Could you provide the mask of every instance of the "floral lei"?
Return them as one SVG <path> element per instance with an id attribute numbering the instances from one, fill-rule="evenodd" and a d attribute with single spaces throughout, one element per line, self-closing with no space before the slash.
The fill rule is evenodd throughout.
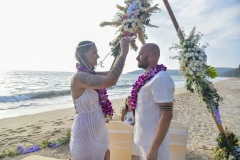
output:
<path id="1" fill-rule="evenodd" d="M 143 86 L 153 77 L 160 71 L 162 70 L 166 71 L 167 68 L 162 64 L 160 65 L 158 65 L 152 68 L 149 72 L 145 72 L 143 75 L 139 76 L 137 81 L 134 83 L 131 93 L 131 105 L 133 110 L 135 110 L 137 106 L 137 103 L 138 93 Z"/>
<path id="2" fill-rule="evenodd" d="M 102 110 L 106 119 L 107 119 L 107 122 L 113 115 L 113 110 L 112 105 L 109 99 L 108 98 L 107 91 L 104 87 L 103 89 L 96 89 L 94 90 L 98 93 L 99 97 L 99 102 L 102 108 Z M 78 71 L 86 72 L 92 74 L 96 73 L 93 70 L 91 71 L 87 68 L 84 66 L 82 66 L 78 63 L 77 62 L 76 67 Z"/>

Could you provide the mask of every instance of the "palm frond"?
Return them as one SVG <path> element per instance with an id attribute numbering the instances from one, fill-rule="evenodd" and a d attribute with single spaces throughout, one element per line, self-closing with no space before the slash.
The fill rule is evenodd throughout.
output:
<path id="1" fill-rule="evenodd" d="M 188 37 L 189 40 L 191 40 L 194 36 L 196 28 L 197 27 L 193 27 L 193 28 Z"/>
<path id="2" fill-rule="evenodd" d="M 149 1 L 144 3 L 145 8 L 147 8 L 151 7 L 152 1 Z"/>
<path id="3" fill-rule="evenodd" d="M 215 67 L 211 66 L 206 66 L 207 69 L 206 74 L 213 79 L 217 77 L 218 75 L 218 73 Z"/>
<path id="4" fill-rule="evenodd" d="M 146 12 L 147 13 L 153 13 L 158 11 L 162 11 L 161 10 L 158 6 L 160 5 L 158 4 L 154 5 L 154 6 L 147 9 Z"/>
<path id="5" fill-rule="evenodd" d="M 110 42 L 110 45 L 113 47 L 115 47 L 121 39 L 122 37 L 123 36 L 118 36 Z"/>
<path id="6" fill-rule="evenodd" d="M 111 22 L 104 22 L 100 23 L 101 28 L 102 27 L 109 26 L 113 26 L 117 27 L 121 25 L 121 21 L 115 21 Z"/>
<path id="7" fill-rule="evenodd" d="M 124 28 L 121 26 L 119 26 L 116 31 L 115 34 L 119 34 L 122 30 Z"/>
<path id="8" fill-rule="evenodd" d="M 123 11 L 127 8 L 121 6 L 117 4 L 116 6 L 119 10 Z"/>
<path id="9" fill-rule="evenodd" d="M 138 37 L 139 41 L 143 44 L 145 44 L 144 34 L 142 30 L 138 33 Z"/>
<path id="10" fill-rule="evenodd" d="M 146 26 L 151 27 L 158 28 L 158 26 L 150 24 L 142 23 Z"/>

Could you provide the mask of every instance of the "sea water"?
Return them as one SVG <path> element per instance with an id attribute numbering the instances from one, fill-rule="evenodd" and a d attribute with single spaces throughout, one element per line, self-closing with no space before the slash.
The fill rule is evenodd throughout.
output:
<path id="1" fill-rule="evenodd" d="M 66 108 L 73 107 L 70 89 L 70 82 L 73 72 L 61 72 L 39 71 L 7 71 L 5 72 L 0 72 L 0 119 L 3 118 L 11 117 L 49 111 Z M 119 79 L 116 85 L 106 89 L 110 100 L 122 98 L 126 98 L 129 94 L 130 95 L 133 83 L 136 81 L 139 75 L 137 74 L 122 74 Z M 175 83 L 176 88 L 184 87 L 185 81 L 183 77 L 171 75 L 171 76 Z M 222 78 L 217 78 L 218 81 Z"/>

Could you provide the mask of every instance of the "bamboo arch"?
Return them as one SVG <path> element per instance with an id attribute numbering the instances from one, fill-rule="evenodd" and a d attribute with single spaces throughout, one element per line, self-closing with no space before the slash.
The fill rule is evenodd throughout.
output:
<path id="1" fill-rule="evenodd" d="M 175 29 L 177 33 L 177 35 L 181 35 L 179 36 L 183 37 L 182 31 L 181 31 L 177 21 L 171 8 L 169 2 L 168 4 L 168 0 L 163 0 L 163 1 L 168 12 L 173 24 Z M 225 132 L 221 124 L 218 123 L 216 118 L 213 113 L 212 111 L 211 113 L 210 113 L 213 118 L 216 125 L 220 133 L 224 133 L 225 135 Z"/>

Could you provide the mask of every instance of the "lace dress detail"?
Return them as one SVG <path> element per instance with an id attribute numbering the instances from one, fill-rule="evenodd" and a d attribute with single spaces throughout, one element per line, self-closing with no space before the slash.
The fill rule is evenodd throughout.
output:
<path id="1" fill-rule="evenodd" d="M 75 100 L 75 104 L 77 112 L 75 116 L 71 131 L 70 148 L 71 160 L 103 160 L 106 152 L 109 147 L 109 139 L 108 132 L 107 128 L 105 124 L 105 118 L 99 103 L 98 93 L 92 89 L 86 89 L 80 97 Z"/>

